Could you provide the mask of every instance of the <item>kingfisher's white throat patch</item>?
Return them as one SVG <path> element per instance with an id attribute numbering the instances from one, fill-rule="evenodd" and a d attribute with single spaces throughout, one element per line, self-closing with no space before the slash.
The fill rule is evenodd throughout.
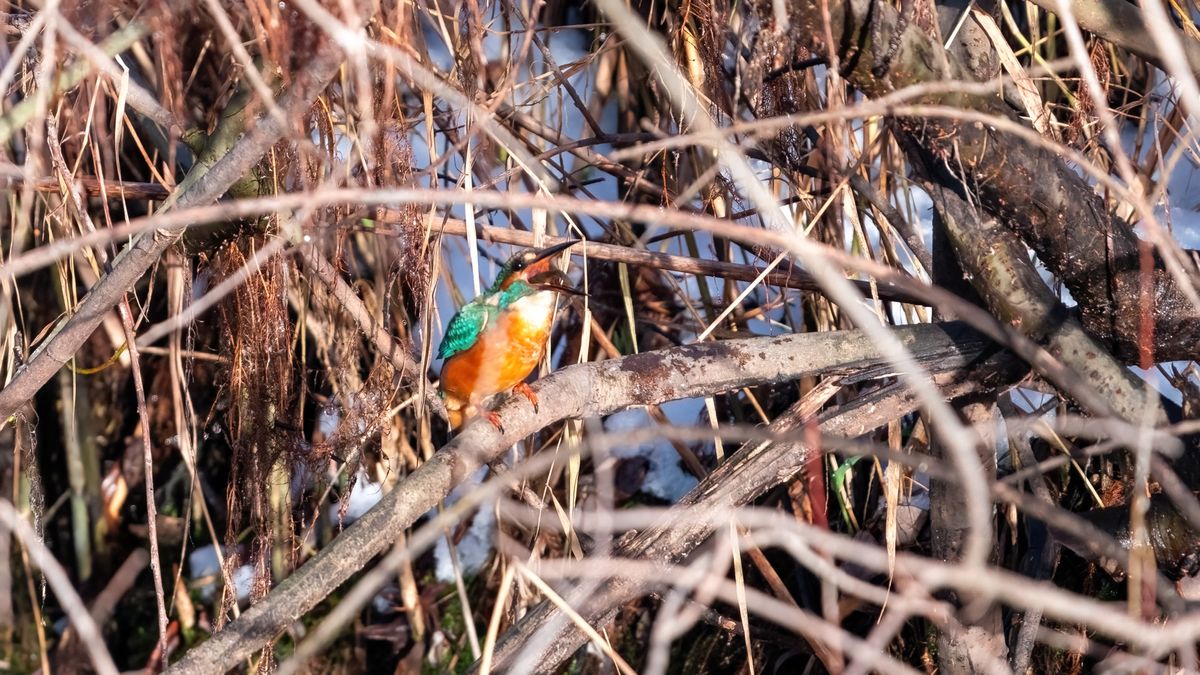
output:
<path id="1" fill-rule="evenodd" d="M 557 293 L 550 291 L 541 291 L 519 299 L 510 306 L 511 310 L 517 312 L 523 322 L 534 325 L 549 322 L 552 317 L 555 307 Z"/>

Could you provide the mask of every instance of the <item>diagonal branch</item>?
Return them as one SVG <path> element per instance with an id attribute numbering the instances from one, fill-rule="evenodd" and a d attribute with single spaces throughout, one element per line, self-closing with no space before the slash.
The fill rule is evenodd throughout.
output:
<path id="1" fill-rule="evenodd" d="M 977 189 L 982 208 L 1022 237 L 1048 269 L 1064 282 L 1079 305 L 1083 327 L 1125 362 L 1138 362 L 1142 331 L 1143 271 L 1140 261 L 1140 239 L 1128 224 L 1110 214 L 1103 200 L 1079 174 L 1049 148 L 1020 142 L 994 125 L 940 117 L 899 117 L 895 121 L 905 135 L 917 140 L 908 151 L 922 159 L 935 179 L 954 190 L 964 183 Z M 819 53 L 842 53 L 846 78 L 869 96 L 883 96 L 909 86 L 928 86 L 916 103 L 948 106 L 1016 122 L 1014 113 L 998 95 L 934 87 L 941 82 L 972 81 L 964 65 L 914 25 L 904 27 L 893 5 L 865 0 L 801 0 L 788 4 L 795 35 Z M 1147 276 L 1153 308 L 1153 361 L 1191 358 L 1200 351 L 1200 309 L 1191 303 L 1187 275 L 1197 276 L 1195 264 L 1184 260 L 1184 278 L 1168 273 L 1161 258 Z M 890 41 L 898 46 L 889 71 L 880 76 L 873 71 Z M 825 44 L 825 20 L 836 44 Z M 1186 259 L 1174 249 L 1169 259 Z"/>
<path id="2" fill-rule="evenodd" d="M 972 285 L 997 317 L 1020 328 L 1029 337 L 1046 345 L 1074 378 L 1067 380 L 1055 372 L 1042 372 L 1044 376 L 1098 417 L 1116 416 L 1129 423 L 1139 423 L 1148 404 L 1157 407 L 1157 400 L 1148 400 L 1146 391 L 1131 373 L 1088 335 L 1041 279 L 1016 236 L 993 219 L 979 212 L 951 190 L 930 185 L 929 191 L 959 261 Z"/>
<path id="3" fill-rule="evenodd" d="M 1136 4 L 1121 0 L 1069 0 L 1070 10 L 1080 27 L 1144 58 L 1162 68 L 1159 50 L 1159 40 L 1148 28 L 1142 12 Z M 1179 33 L 1178 38 L 1183 46 L 1184 56 L 1193 73 L 1200 74 L 1200 43 Z M 1056 0 L 1030 0 L 1044 10 L 1058 14 L 1060 9 Z"/>
<path id="4" fill-rule="evenodd" d="M 679 512 L 720 513 L 747 505 L 772 488 L 791 479 L 813 452 L 809 445 L 797 442 L 748 443 L 682 498 L 660 522 L 620 544 L 613 557 L 620 559 L 637 559 L 664 566 L 679 565 L 726 523 L 708 519 L 681 519 L 673 516 Z M 587 640 L 576 624 L 565 620 L 554 604 L 543 602 L 523 617 L 499 641 L 493 660 L 503 672 L 553 672 Z M 919 400 L 898 382 L 820 416 L 815 409 L 806 409 L 804 398 L 770 425 L 769 430 L 776 435 L 794 431 L 817 419 L 823 436 L 854 438 L 918 409 Z M 1017 381 L 1027 369 L 1009 354 L 1002 352 L 979 365 L 958 355 L 929 365 L 948 399 L 997 389 Z M 605 625 L 621 606 L 654 590 L 642 579 L 618 576 L 605 580 L 602 590 L 583 586 L 565 598 L 571 606 L 577 608 L 591 626 Z"/>
<path id="5" fill-rule="evenodd" d="M 359 297 L 333 266 L 311 242 L 300 246 L 300 258 L 305 268 L 328 288 L 329 293 L 341 303 L 342 308 L 355 322 L 393 367 L 401 378 L 407 376 L 415 380 L 427 409 L 441 418 L 446 419 L 445 406 L 421 371 L 420 358 L 410 353 L 402 347 L 370 312 Z"/>
<path id="6" fill-rule="evenodd" d="M 0 393 L 0 420 L 6 419 L 35 394 L 76 352 L 115 304 L 185 231 L 181 226 L 138 235 L 114 258 L 111 268 L 84 298 L 71 316 L 63 318 Z M 174 193 L 173 209 L 209 204 L 218 199 L 232 185 L 247 174 L 266 152 L 291 130 L 269 115 L 248 126 L 250 130 L 225 154 L 204 171 L 199 164 Z M 343 58 L 341 48 L 327 40 L 316 52 L 308 70 L 298 74 L 290 90 L 280 101 L 280 107 L 295 119 L 308 108 L 340 68 Z"/>
<path id="7" fill-rule="evenodd" d="M 302 616 L 386 548 L 480 466 L 499 457 L 518 440 L 562 419 L 605 415 L 627 407 L 709 395 L 749 386 L 790 381 L 803 377 L 881 367 L 884 374 L 892 373 L 874 341 L 861 330 L 793 335 L 698 344 L 568 367 L 533 385 L 541 404 L 536 412 L 519 396 L 499 407 L 505 433 L 485 421 L 473 423 L 388 493 L 376 506 L 235 621 L 190 652 L 169 673 L 204 673 L 231 669 Z M 907 326 L 893 332 L 921 364 L 966 362 L 994 347 L 984 338 L 961 323 Z"/>

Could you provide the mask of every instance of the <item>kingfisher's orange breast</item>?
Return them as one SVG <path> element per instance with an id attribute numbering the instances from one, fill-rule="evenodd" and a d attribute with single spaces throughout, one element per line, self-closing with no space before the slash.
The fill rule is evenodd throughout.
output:
<path id="1" fill-rule="evenodd" d="M 488 327 L 471 347 L 445 361 L 442 369 L 440 387 L 448 394 L 463 401 L 480 401 L 496 393 L 510 389 L 525 379 L 537 366 L 544 354 L 552 323 L 555 297 L 553 293 L 540 293 L 519 301 L 499 314 L 493 325 Z"/>

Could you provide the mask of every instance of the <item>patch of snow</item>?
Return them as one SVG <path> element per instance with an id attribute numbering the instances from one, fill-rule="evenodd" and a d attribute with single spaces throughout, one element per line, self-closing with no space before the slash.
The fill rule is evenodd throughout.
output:
<path id="1" fill-rule="evenodd" d="M 481 569 L 487 561 L 493 549 L 494 534 L 496 527 L 495 513 L 490 504 L 476 511 L 473 519 L 466 533 L 456 546 L 456 550 L 461 571 L 464 576 L 473 575 Z M 444 582 L 454 581 L 455 576 L 448 543 L 444 536 L 437 541 L 434 552 L 436 566 L 435 573 L 438 580 Z"/>
<path id="2" fill-rule="evenodd" d="M 385 586 L 372 598 L 372 609 L 377 613 L 381 615 L 390 615 L 396 613 L 398 605 L 400 605 L 400 590 L 395 584 Z"/>
<path id="3" fill-rule="evenodd" d="M 492 503 L 488 502 L 476 511 L 467 532 L 456 546 L 460 568 L 464 576 L 468 576 L 480 570 L 487 560 L 492 551 L 496 521 Z M 454 581 L 455 576 L 448 543 L 443 535 L 437 542 L 434 549 L 436 578 L 444 582 Z M 480 467 L 473 475 L 453 490 L 445 500 L 446 507 L 456 503 L 471 491 L 477 489 L 488 473 L 488 467 Z M 431 509 L 426 515 L 430 517 L 436 516 L 438 509 Z"/>
<path id="4" fill-rule="evenodd" d="M 190 553 L 188 557 L 188 565 L 190 577 L 194 579 L 219 573 L 220 569 L 216 549 L 212 544 L 197 548 Z"/>
<path id="5" fill-rule="evenodd" d="M 328 437 L 336 431 L 341 419 L 340 413 L 335 406 L 329 406 L 322 409 L 318 415 L 317 426 L 318 431 Z"/>
<path id="6" fill-rule="evenodd" d="M 233 580 L 239 602 L 249 597 L 255 574 L 253 566 L 249 565 L 242 565 L 233 573 Z"/>
<path id="7" fill-rule="evenodd" d="M 930 484 L 930 478 L 926 472 L 917 472 L 912 479 L 912 489 L 910 494 L 906 494 L 902 491 L 901 503 L 917 508 L 928 511 L 930 507 L 930 498 L 927 486 Z"/>
<path id="8" fill-rule="evenodd" d="M 1026 413 L 1030 413 L 1044 405 L 1053 397 L 1034 390 L 1020 387 L 1013 390 L 1012 400 L 1018 409 Z"/>
<path id="9" fill-rule="evenodd" d="M 347 525 L 361 517 L 381 500 L 383 495 L 381 483 L 371 482 L 365 472 L 360 469 L 359 473 L 349 497 L 349 502 L 342 525 Z M 330 520 L 337 523 L 341 504 L 332 504 L 328 507 Z"/>
<path id="10" fill-rule="evenodd" d="M 925 191 L 915 187 L 911 187 L 906 190 L 906 195 L 911 207 L 908 213 L 918 219 L 912 224 L 920 233 L 922 241 L 928 250 L 933 250 L 933 206 L 931 198 Z"/>
<path id="11" fill-rule="evenodd" d="M 1165 209 L 1161 206 L 1155 209 L 1162 225 L 1171 229 L 1171 233 L 1182 248 L 1190 249 L 1200 248 L 1200 201 L 1197 197 L 1197 188 L 1200 184 L 1200 177 L 1196 177 L 1200 170 L 1190 157 L 1185 157 L 1175 165 L 1174 170 L 1168 179 L 1168 184 Z M 1139 226 L 1138 231 L 1145 238 L 1144 229 Z"/>
<path id="12" fill-rule="evenodd" d="M 1136 366 L 1130 366 L 1129 369 L 1137 376 L 1144 381 L 1150 384 L 1153 390 L 1159 394 L 1177 404 L 1181 404 L 1183 399 L 1182 394 L 1157 368 L 1153 368 L 1146 370 Z"/>
<path id="13" fill-rule="evenodd" d="M 201 597 L 207 601 L 212 599 L 215 594 L 217 586 L 217 579 L 220 575 L 220 567 L 215 546 L 210 544 L 193 550 L 188 557 L 189 578 L 194 580 L 212 576 L 214 580 L 207 582 L 200 587 Z M 233 580 L 239 601 L 249 597 L 250 591 L 254 578 L 254 569 L 252 565 L 243 565 L 233 572 Z"/>
<path id="14" fill-rule="evenodd" d="M 619 458 L 643 457 L 649 461 L 649 467 L 642 486 L 642 491 L 671 503 L 675 503 L 698 483 L 697 479 L 682 468 L 678 454 L 670 442 L 661 439 L 634 445 L 619 445 L 613 448 L 612 453 Z M 644 409 L 631 409 L 615 413 L 606 418 L 604 425 L 607 431 L 616 433 L 635 430 L 655 424 Z M 662 408 L 669 421 L 680 426 L 696 425 L 698 412 L 703 409 L 703 401 L 691 399 L 664 404 Z"/>

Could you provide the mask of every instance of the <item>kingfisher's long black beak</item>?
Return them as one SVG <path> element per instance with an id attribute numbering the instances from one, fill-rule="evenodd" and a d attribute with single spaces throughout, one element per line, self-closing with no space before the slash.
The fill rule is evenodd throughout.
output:
<path id="1" fill-rule="evenodd" d="M 538 252 L 534 258 L 530 261 L 529 266 L 533 266 L 536 263 L 552 257 L 577 244 L 581 240 L 569 240 L 545 248 Z"/>

